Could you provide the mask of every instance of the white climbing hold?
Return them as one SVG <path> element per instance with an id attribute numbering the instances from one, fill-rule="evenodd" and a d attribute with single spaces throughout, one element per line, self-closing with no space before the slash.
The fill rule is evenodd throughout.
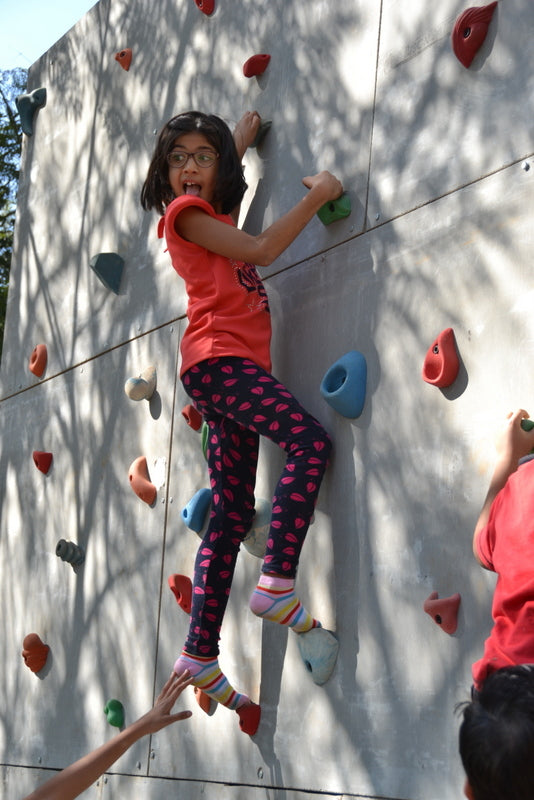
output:
<path id="1" fill-rule="evenodd" d="M 329 678 L 336 664 L 339 646 L 338 640 L 332 632 L 319 627 L 298 635 L 298 644 L 301 657 L 314 682 L 318 685 L 324 684 Z"/>
<path id="2" fill-rule="evenodd" d="M 140 376 L 136 378 L 129 378 L 124 385 L 124 390 L 127 396 L 131 399 L 137 401 L 145 399 L 150 400 L 153 395 L 156 388 L 157 376 L 155 366 L 150 366 L 142 372 Z"/>
<path id="3" fill-rule="evenodd" d="M 247 536 L 243 541 L 244 546 L 250 554 L 259 558 L 264 559 L 270 527 L 272 508 L 271 503 L 264 499 L 257 499 L 256 504 L 255 515 L 251 530 Z"/>

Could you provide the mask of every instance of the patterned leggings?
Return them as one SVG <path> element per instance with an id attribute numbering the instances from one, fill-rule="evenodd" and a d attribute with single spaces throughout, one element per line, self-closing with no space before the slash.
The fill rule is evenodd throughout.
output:
<path id="1" fill-rule="evenodd" d="M 189 633 L 185 646 L 187 653 L 207 657 L 218 656 L 219 633 L 226 607 L 240 545 L 252 526 L 255 501 L 254 492 L 258 457 L 259 435 L 266 436 L 286 451 L 287 461 L 275 490 L 270 531 L 262 571 L 294 578 L 302 548 L 331 450 L 331 441 L 322 427 L 274 377 L 250 360 L 233 357 L 222 357 L 200 362 L 182 376 L 184 388 L 201 412 L 209 427 L 208 446 L 208 464 L 212 501 L 210 521 L 196 558 L 192 609 Z"/>

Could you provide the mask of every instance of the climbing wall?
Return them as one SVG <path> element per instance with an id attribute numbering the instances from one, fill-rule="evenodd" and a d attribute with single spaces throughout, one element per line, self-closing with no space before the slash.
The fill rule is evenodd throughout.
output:
<path id="1" fill-rule="evenodd" d="M 452 52 L 451 33 L 467 2 L 408 0 L 355 0 L 351 3 L 217 0 L 209 17 L 193 0 L 102 0 L 29 70 L 29 93 L 46 88 L 46 102 L 33 117 L 33 133 L 25 136 L 0 386 L 0 572 L 2 650 L 0 749 L 5 796 L 21 797 L 51 774 L 115 734 L 103 711 L 110 698 L 122 702 L 126 724 L 145 711 L 168 675 L 186 634 L 187 617 L 167 585 L 172 573 L 191 574 L 199 537 L 183 523 L 182 509 L 208 483 L 200 436 L 181 417 L 187 398 L 176 378 L 185 319 L 186 294 L 156 233 L 157 218 L 141 211 L 138 196 L 158 131 L 170 115 L 191 108 L 215 112 L 233 125 L 248 107 L 273 123 L 261 146 L 245 156 L 248 190 L 241 221 L 251 233 L 265 227 L 304 195 L 301 178 L 326 167 L 343 179 L 352 214 L 325 227 L 317 218 L 272 266 L 262 271 L 273 311 L 273 370 L 329 430 L 336 448 L 301 561 L 297 585 L 304 601 L 338 637 L 340 655 L 327 684 L 315 685 L 299 654 L 295 636 L 250 614 L 247 604 L 261 561 L 242 550 L 222 634 L 221 665 L 237 686 L 262 704 L 262 724 L 253 739 L 239 731 L 237 716 L 223 708 L 207 717 L 188 691 L 179 704 L 195 711 L 192 719 L 138 743 L 84 796 L 242 800 L 298 800 L 308 796 L 452 800 L 460 797 L 463 777 L 457 753 L 456 703 L 469 698 L 470 670 L 488 633 L 494 576 L 479 569 L 471 554 L 471 535 L 492 470 L 494 436 L 507 412 L 521 405 L 534 415 L 532 280 L 534 173 L 532 130 L 534 87 L 534 7 L 529 0 L 499 1 L 484 42 L 468 69 Z M 368 368 L 363 411 L 353 419 L 343 416 L 320 394 L 320 383 L 339 358 L 356 350 Z M 439 377 L 442 364 L 428 366 L 438 335 L 451 327 L 459 359 L 448 386 L 422 379 Z M 262 442 L 257 497 L 269 498 L 282 461 L 276 447 Z M 441 599 L 462 596 L 453 634 L 422 609 L 434 591 Z M 142 456 L 157 496 L 149 506 L 132 491 L 127 471 Z M 89 262 L 101 253 L 117 253 L 124 262 L 113 291 L 100 280 Z M 35 632 L 49 648 L 46 665 L 34 674 L 21 657 L 24 637 Z M 123 384 L 155 366 L 158 385 L 149 400 L 132 401 Z M 60 538 L 84 548 L 85 561 L 77 567 L 55 555 Z M 246 78 L 242 66 L 254 53 L 272 56 L 264 74 Z M 39 377 L 28 369 L 38 344 L 46 344 L 48 363 Z M 53 454 L 48 473 L 36 468 L 33 451 Z M 128 48 L 133 55 L 128 70 L 114 56 Z"/>

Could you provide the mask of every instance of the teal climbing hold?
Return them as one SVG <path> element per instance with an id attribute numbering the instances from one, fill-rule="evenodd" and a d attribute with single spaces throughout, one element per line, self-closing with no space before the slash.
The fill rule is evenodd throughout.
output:
<path id="1" fill-rule="evenodd" d="M 250 146 L 252 148 L 257 148 L 262 142 L 272 125 L 272 120 L 266 120 L 261 122 L 256 136 Z"/>
<path id="2" fill-rule="evenodd" d="M 106 704 L 104 708 L 104 712 L 110 725 L 121 729 L 124 725 L 124 708 L 121 702 L 116 699 L 110 699 Z"/>
<path id="3" fill-rule="evenodd" d="M 335 221 L 348 217 L 351 212 L 351 204 L 349 195 L 345 193 L 333 201 L 328 202 L 321 207 L 317 213 L 317 215 L 321 221 L 325 226 L 329 225 Z"/>
<path id="4" fill-rule="evenodd" d="M 183 509 L 181 513 L 182 521 L 192 530 L 198 534 L 205 525 L 207 515 L 210 508 L 212 495 L 209 489 L 205 488 L 196 492 L 187 505 Z"/>
<path id="5" fill-rule="evenodd" d="M 534 419 L 526 418 L 525 418 L 521 420 L 521 428 L 527 432 L 531 431 L 534 427 Z"/>
<path id="6" fill-rule="evenodd" d="M 264 558 L 266 549 L 267 541 L 269 535 L 272 511 L 272 504 L 268 501 L 264 499 L 258 499 L 256 502 L 254 520 L 250 532 L 243 541 L 244 546 L 250 554 L 259 558 Z"/>
<path id="7" fill-rule="evenodd" d="M 320 387 L 320 391 L 325 400 L 341 415 L 348 418 L 358 418 L 361 414 L 365 403 L 367 376 L 367 367 L 365 357 L 358 351 L 349 351 L 330 367 L 323 379 Z"/>
<path id="8" fill-rule="evenodd" d="M 298 635 L 298 644 L 301 657 L 314 682 L 318 685 L 324 684 L 329 678 L 336 664 L 339 647 L 338 640 L 332 632 L 319 627 Z"/>
<path id="9" fill-rule="evenodd" d="M 123 258 L 119 255 L 115 253 L 99 253 L 90 260 L 90 265 L 93 270 L 104 286 L 118 295 L 121 281 L 124 264 Z"/>
<path id="10" fill-rule="evenodd" d="M 47 93 L 45 87 L 34 90 L 30 93 L 19 95 L 15 100 L 20 117 L 22 130 L 28 136 L 33 135 L 33 126 L 35 115 L 39 109 L 46 105 Z"/>

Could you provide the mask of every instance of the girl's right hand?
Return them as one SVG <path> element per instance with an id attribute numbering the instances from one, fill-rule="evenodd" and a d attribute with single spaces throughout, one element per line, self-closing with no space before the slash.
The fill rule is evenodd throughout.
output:
<path id="1" fill-rule="evenodd" d="M 343 185 L 333 174 L 327 171 L 323 171 L 315 175 L 303 178 L 302 182 L 308 189 L 322 194 L 324 203 L 337 199 L 343 192 Z"/>

